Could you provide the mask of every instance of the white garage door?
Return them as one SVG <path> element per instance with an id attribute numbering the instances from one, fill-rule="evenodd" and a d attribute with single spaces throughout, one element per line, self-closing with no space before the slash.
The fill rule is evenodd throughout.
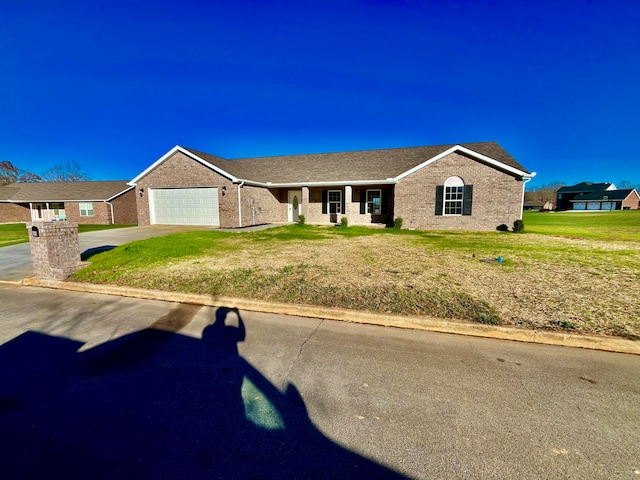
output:
<path id="1" fill-rule="evenodd" d="M 213 187 L 204 187 L 200 188 L 149 188 L 150 218 L 151 224 L 188 225 L 219 226 L 218 189 Z"/>

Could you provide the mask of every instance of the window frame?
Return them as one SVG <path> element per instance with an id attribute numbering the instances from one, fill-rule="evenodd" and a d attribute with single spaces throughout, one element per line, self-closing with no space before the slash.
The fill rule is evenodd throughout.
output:
<path id="1" fill-rule="evenodd" d="M 342 198 L 343 194 L 342 190 L 327 190 L 327 214 L 342 214 Z M 332 193 L 338 193 L 338 200 L 331 200 Z M 331 211 L 331 205 L 336 205 L 336 211 L 334 212 Z"/>
<path id="2" fill-rule="evenodd" d="M 447 178 L 444 184 L 443 197 L 443 205 L 442 216 L 462 216 L 464 209 L 464 190 L 465 186 L 463 180 L 459 177 L 454 176 Z"/>
<path id="3" fill-rule="evenodd" d="M 382 189 L 366 189 L 365 194 L 366 195 L 365 200 L 366 207 L 365 208 L 365 213 L 373 215 L 382 215 Z M 369 195 L 370 191 L 371 193 L 378 192 L 378 200 L 379 200 L 377 209 L 373 207 L 375 206 L 375 200 L 369 200 Z"/>
<path id="4" fill-rule="evenodd" d="M 79 206 L 80 216 L 83 217 L 89 217 L 94 216 L 93 202 L 79 202 Z"/>

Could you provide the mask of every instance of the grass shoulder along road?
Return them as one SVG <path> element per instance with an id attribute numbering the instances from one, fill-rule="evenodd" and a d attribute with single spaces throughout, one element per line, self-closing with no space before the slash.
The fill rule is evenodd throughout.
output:
<path id="1" fill-rule="evenodd" d="M 91 257 L 93 264 L 75 274 L 71 280 L 76 281 L 342 308 L 375 312 L 459 319 L 476 322 L 572 332 L 608 334 L 640 340 L 640 296 L 637 291 L 640 274 L 640 214 L 633 212 L 608 212 L 602 215 L 621 214 L 610 237 L 604 232 L 612 217 L 593 216 L 587 221 L 578 214 L 526 214 L 525 233 L 485 232 L 415 231 L 358 227 L 339 227 L 292 225 L 242 234 L 213 231 L 196 231 L 130 243 Z M 554 227 L 544 222 L 565 222 L 564 215 L 576 217 L 585 233 L 580 236 L 572 225 Z"/>
<path id="2" fill-rule="evenodd" d="M 21 243 L 25 243 L 29 241 L 28 235 L 25 223 L 11 223 L 9 224 L 0 224 L 0 247 L 12 245 Z M 122 228 L 136 226 L 134 225 L 105 225 L 79 224 L 78 229 L 79 233 L 116 228 Z"/>

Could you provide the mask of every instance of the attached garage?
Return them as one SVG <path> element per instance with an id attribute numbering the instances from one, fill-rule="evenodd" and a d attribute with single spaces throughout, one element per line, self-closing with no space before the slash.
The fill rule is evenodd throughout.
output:
<path id="1" fill-rule="evenodd" d="M 214 187 L 201 187 L 197 188 L 149 188 L 149 196 L 150 224 L 184 225 L 220 226 L 218 196 L 218 189 Z"/>

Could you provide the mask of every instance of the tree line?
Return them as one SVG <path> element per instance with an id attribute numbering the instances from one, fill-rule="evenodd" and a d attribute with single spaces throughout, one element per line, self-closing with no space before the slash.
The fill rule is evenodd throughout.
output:
<path id="1" fill-rule="evenodd" d="M 40 175 L 22 169 L 12 164 L 9 160 L 0 161 L 0 185 L 5 185 L 22 182 L 53 182 L 86 181 L 91 179 L 76 160 L 66 162 L 66 164 L 53 166 Z"/>

